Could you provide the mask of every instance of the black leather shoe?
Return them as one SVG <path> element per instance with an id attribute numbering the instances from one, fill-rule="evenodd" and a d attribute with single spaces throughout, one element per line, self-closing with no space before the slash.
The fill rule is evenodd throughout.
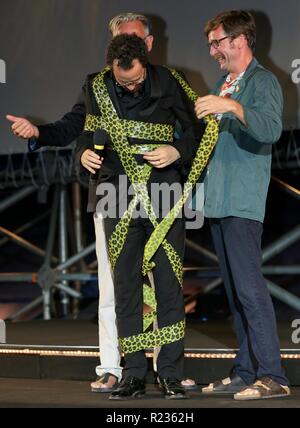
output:
<path id="1" fill-rule="evenodd" d="M 128 376 L 128 377 L 122 380 L 118 388 L 113 392 L 111 394 L 109 398 L 111 400 L 124 400 L 133 399 L 141 397 L 145 395 L 145 383 L 144 381 L 132 376 Z"/>
<path id="2" fill-rule="evenodd" d="M 180 381 L 176 379 L 172 378 L 166 378 L 164 379 L 159 379 L 160 387 L 162 390 L 166 399 L 170 400 L 183 399 L 187 399 L 188 397 L 186 394 L 184 387 L 182 386 Z"/>

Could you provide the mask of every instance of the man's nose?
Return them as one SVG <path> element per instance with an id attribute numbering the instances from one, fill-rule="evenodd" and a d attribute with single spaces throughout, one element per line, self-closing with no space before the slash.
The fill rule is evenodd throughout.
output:
<path id="1" fill-rule="evenodd" d="M 213 56 L 218 52 L 218 48 L 217 48 L 212 45 L 211 44 L 209 52 L 211 56 Z"/>

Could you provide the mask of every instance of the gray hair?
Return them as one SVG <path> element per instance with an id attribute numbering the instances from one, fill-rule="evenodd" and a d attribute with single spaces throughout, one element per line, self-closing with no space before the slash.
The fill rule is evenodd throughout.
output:
<path id="1" fill-rule="evenodd" d="M 119 26 L 123 23 L 131 22 L 135 21 L 139 21 L 143 24 L 145 31 L 145 35 L 147 36 L 152 33 L 151 32 L 151 25 L 150 21 L 145 15 L 133 13 L 123 13 L 118 15 L 113 18 L 112 19 L 109 24 L 109 29 L 112 35 L 115 36 L 118 31 Z"/>

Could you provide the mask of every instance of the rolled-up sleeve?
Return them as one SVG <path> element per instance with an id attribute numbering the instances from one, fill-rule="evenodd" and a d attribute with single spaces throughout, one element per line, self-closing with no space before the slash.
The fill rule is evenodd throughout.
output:
<path id="1" fill-rule="evenodd" d="M 264 72 L 264 75 L 257 79 L 255 84 L 253 96 L 253 102 L 249 105 L 243 106 L 244 110 L 244 115 L 247 126 L 243 125 L 240 121 L 240 126 L 244 132 L 249 134 L 253 138 L 261 143 L 272 144 L 278 141 L 281 135 L 282 128 L 283 97 L 281 88 L 278 81 L 275 76 L 268 72 Z"/>

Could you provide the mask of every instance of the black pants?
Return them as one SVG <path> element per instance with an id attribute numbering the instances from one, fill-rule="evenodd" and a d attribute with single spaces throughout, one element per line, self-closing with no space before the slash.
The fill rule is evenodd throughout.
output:
<path id="1" fill-rule="evenodd" d="M 117 324 L 119 337 L 124 338 L 143 333 L 143 289 L 142 264 L 145 245 L 154 228 L 149 219 L 131 219 L 128 235 L 123 248 L 119 256 L 113 273 L 114 278 Z M 153 271 L 156 293 L 158 320 L 158 327 L 162 328 L 179 322 L 184 319 L 184 306 L 183 293 L 162 247 L 160 247 L 154 257 L 155 267 Z M 161 378 L 172 378 L 183 379 L 184 339 L 162 346 L 157 362 L 158 373 Z M 147 371 L 147 361 L 144 350 L 125 355 L 125 366 L 124 377 L 131 375 L 141 379 L 145 378 Z M 167 240 L 174 248 L 182 260 L 184 256 L 185 228 L 184 219 L 177 219 L 173 225 L 167 236 Z M 107 241 L 119 220 L 115 219 L 105 219 L 105 232 Z"/>
<path id="2" fill-rule="evenodd" d="M 233 371 L 239 375 L 246 383 L 250 384 L 260 377 L 267 376 L 283 385 L 288 385 L 288 381 L 281 366 L 280 349 L 274 310 L 271 298 L 261 271 L 262 256 L 261 251 L 261 238 L 263 226 L 260 222 L 243 218 L 228 217 L 210 220 L 211 230 L 230 307 L 233 317 L 238 341 L 240 349 L 235 360 Z"/>

